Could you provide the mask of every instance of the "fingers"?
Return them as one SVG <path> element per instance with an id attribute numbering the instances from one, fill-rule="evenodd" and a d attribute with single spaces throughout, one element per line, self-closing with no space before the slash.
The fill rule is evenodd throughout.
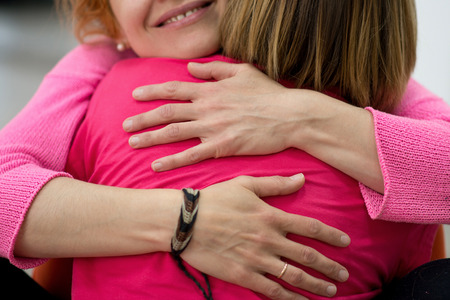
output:
<path id="1" fill-rule="evenodd" d="M 277 264 L 272 264 L 271 270 L 269 273 L 278 278 L 283 280 L 291 285 L 296 287 L 321 296 L 333 297 L 337 291 L 337 287 L 333 284 L 318 278 L 312 276 L 300 269 L 292 265 L 286 263 L 280 260 Z"/>
<path id="2" fill-rule="evenodd" d="M 192 103 L 179 103 L 175 104 L 171 103 L 172 104 L 166 104 L 144 113 L 136 115 L 126 119 L 123 123 L 123 129 L 127 132 L 134 132 L 158 125 L 185 121 L 190 120 L 197 117 L 197 112 L 193 106 L 192 108 Z"/>
<path id="3" fill-rule="evenodd" d="M 290 194 L 298 190 L 304 185 L 305 179 L 303 174 L 297 174 L 290 177 L 276 176 L 262 177 L 240 176 L 235 179 L 242 185 L 253 192 L 260 197 L 265 197 Z"/>
<path id="4" fill-rule="evenodd" d="M 218 61 L 203 64 L 199 63 L 194 63 L 192 62 L 188 64 L 188 69 L 191 74 L 192 75 L 200 79 L 210 80 L 211 79 L 218 80 L 218 81 L 229 78 L 234 76 L 238 73 L 241 68 L 241 64 L 229 63 Z"/>
<path id="5" fill-rule="evenodd" d="M 313 269 L 336 281 L 343 282 L 347 280 L 349 276 L 348 272 L 345 267 L 321 254 L 316 250 L 312 248 L 289 240 L 283 247 L 278 249 L 279 256 L 285 257 L 302 265 Z M 323 286 L 324 281 L 320 283 L 316 281 L 318 290 L 322 289 L 323 291 L 327 288 Z M 295 274 L 289 273 L 295 276 L 301 276 L 298 270 Z M 297 278 L 299 282 L 301 280 Z M 292 266 L 292 268 L 296 268 Z"/>
<path id="6" fill-rule="evenodd" d="M 274 281 L 260 274 L 256 273 L 253 273 L 245 278 L 243 278 L 244 282 L 247 282 L 246 287 L 254 291 L 262 294 L 269 298 L 274 300 L 283 299 L 307 300 L 308 298 L 296 293 L 290 291 L 286 289 L 282 286 Z"/>
<path id="7" fill-rule="evenodd" d="M 190 100 L 198 97 L 198 85 L 202 85 L 203 83 L 184 82 L 178 81 L 172 81 L 164 83 L 149 85 L 136 88 L 132 93 L 133 97 L 137 100 L 144 101 L 160 99 L 183 100 Z"/>
<path id="8" fill-rule="evenodd" d="M 182 152 L 156 160 L 152 164 L 152 169 L 156 172 L 160 172 L 175 169 L 184 166 L 190 165 L 204 160 L 210 158 L 214 157 L 214 150 L 207 144 L 200 144 Z"/>
<path id="9" fill-rule="evenodd" d="M 175 81 L 171 81 L 165 83 L 149 85 L 136 88 L 133 92 L 133 96 L 136 100 L 145 101 L 158 99 L 189 100 L 196 99 L 201 93 L 199 86 L 203 85 L 208 83 L 199 83 Z M 188 63 L 188 71 L 194 76 L 200 79 L 214 79 L 218 81 L 235 76 L 240 72 L 255 68 L 248 64 L 238 64 L 215 61 L 210 63 L 203 64 L 195 63 Z"/>
<path id="10" fill-rule="evenodd" d="M 350 237 L 342 231 L 333 227 L 327 225 L 323 223 L 316 219 L 290 214 L 283 214 L 283 216 L 280 216 L 280 223 L 282 224 L 282 228 L 285 232 L 289 232 L 294 234 L 311 238 L 321 241 L 334 246 L 345 247 L 349 245 L 351 241 Z"/>
<path id="11" fill-rule="evenodd" d="M 198 249 L 192 250 L 192 245 L 190 245 L 183 254 L 183 258 L 191 265 L 203 272 L 226 281 L 249 289 L 253 291 L 264 295 L 271 299 L 296 300 L 307 300 L 307 298 L 299 294 L 290 291 L 276 282 L 262 274 L 267 272 L 264 271 L 260 272 L 250 265 L 245 261 L 240 261 L 221 255 L 216 254 L 210 251 L 202 251 Z M 274 258 L 269 261 L 280 261 Z"/>
<path id="12" fill-rule="evenodd" d="M 129 145 L 136 149 L 148 147 L 156 145 L 172 143 L 176 142 L 190 139 L 196 137 L 195 131 L 193 131 L 192 126 L 184 126 L 182 131 L 180 128 L 180 124 L 173 123 L 168 125 L 161 129 L 142 133 L 140 134 L 134 135 L 129 138 Z"/>

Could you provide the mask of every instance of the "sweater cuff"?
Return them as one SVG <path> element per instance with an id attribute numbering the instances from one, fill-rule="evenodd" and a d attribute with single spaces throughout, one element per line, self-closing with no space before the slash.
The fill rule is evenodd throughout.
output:
<path id="1" fill-rule="evenodd" d="M 27 269 L 35 267 L 45 262 L 46 259 L 23 258 L 14 256 L 14 246 L 20 229 L 25 218 L 26 214 L 36 195 L 43 187 L 47 183 L 52 179 L 58 177 L 71 177 L 69 173 L 51 171 L 34 165 L 25 165 L 8 172 L 8 177 L 0 181 L 0 217 L 1 227 L 5 230 L 0 233 L 0 251 L 1 255 L 9 259 L 11 264 L 23 269 Z"/>
<path id="2" fill-rule="evenodd" d="M 360 189 L 366 205 L 369 215 L 373 219 L 381 219 L 383 214 L 386 201 L 386 196 L 389 192 L 390 182 L 389 177 L 387 171 L 386 164 L 384 160 L 383 152 L 381 147 L 380 138 L 378 134 L 378 115 L 374 109 L 370 107 L 364 108 L 371 113 L 373 117 L 375 137 L 378 156 L 379 161 L 382 174 L 384 182 L 384 195 L 377 192 L 361 183 L 359 183 Z"/>
<path id="3" fill-rule="evenodd" d="M 448 198 L 449 186 L 442 178 L 442 170 L 449 167 L 444 165 L 448 162 L 448 144 L 450 140 L 446 133 L 448 129 L 440 128 L 438 123 L 411 119 L 392 115 L 378 111 L 369 107 L 365 109 L 372 113 L 374 121 L 375 136 L 379 160 L 384 182 L 384 195 L 380 194 L 361 184 L 360 187 L 370 218 L 390 221 L 420 223 L 449 223 L 448 206 Z"/>

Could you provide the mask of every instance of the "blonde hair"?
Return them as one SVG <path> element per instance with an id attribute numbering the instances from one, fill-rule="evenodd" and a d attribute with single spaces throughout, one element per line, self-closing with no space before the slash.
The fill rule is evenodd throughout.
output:
<path id="1" fill-rule="evenodd" d="M 266 73 L 275 80 L 282 78 L 295 81 L 298 87 L 309 87 L 319 91 L 324 91 L 331 88 L 339 88 L 339 94 L 354 105 L 362 107 L 369 106 L 386 111 L 391 111 L 401 99 L 415 64 L 417 35 L 415 5 L 414 0 L 261 0 L 229 0 L 228 8 L 222 23 L 222 43 L 225 55 L 244 61 L 263 66 Z"/>
<path id="2" fill-rule="evenodd" d="M 120 35 L 120 27 L 116 20 L 108 0 L 55 0 L 56 8 L 61 12 L 72 22 L 73 30 L 75 36 L 79 42 L 84 43 L 88 37 L 95 35 L 104 35 L 114 39 L 118 39 Z"/>

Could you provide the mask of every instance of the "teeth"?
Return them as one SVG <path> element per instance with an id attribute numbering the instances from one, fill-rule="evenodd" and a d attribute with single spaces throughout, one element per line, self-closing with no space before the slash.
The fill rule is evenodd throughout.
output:
<path id="1" fill-rule="evenodd" d="M 171 23 L 179 21 L 191 15 L 197 11 L 201 9 L 199 8 L 195 8 L 191 10 L 190 10 L 183 14 L 181 14 L 177 16 L 173 17 L 162 23 L 163 26 Z"/>

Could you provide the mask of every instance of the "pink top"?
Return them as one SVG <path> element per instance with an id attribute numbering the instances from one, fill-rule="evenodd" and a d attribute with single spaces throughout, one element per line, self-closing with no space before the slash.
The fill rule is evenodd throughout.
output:
<path id="1" fill-rule="evenodd" d="M 92 183 L 138 189 L 191 187 L 201 189 L 212 184 L 242 175 L 262 176 L 277 175 L 289 176 L 303 171 L 307 181 L 300 191 L 291 195 L 265 199 L 269 204 L 288 212 L 316 218 L 349 234 L 352 240 L 351 246 L 344 249 L 328 246 L 299 236 L 289 236 L 292 240 L 309 245 L 348 268 L 350 279 L 344 284 L 337 283 L 338 289 L 337 298 L 369 299 L 379 292 L 384 283 L 390 282 L 393 278 L 403 276 L 416 267 L 429 261 L 436 225 L 424 225 L 374 221 L 369 217 L 357 182 L 343 173 L 300 150 L 289 149 L 274 155 L 229 157 L 209 160 L 190 166 L 162 173 L 154 173 L 150 168 L 150 164 L 154 159 L 183 150 L 200 142 L 196 139 L 138 150 L 133 149 L 126 144 L 131 135 L 122 131 L 122 122 L 128 116 L 147 111 L 170 101 L 137 102 L 131 96 L 132 90 L 141 85 L 157 83 L 173 80 L 200 82 L 188 74 L 186 60 L 164 59 L 144 59 L 140 58 L 121 61 L 115 65 L 98 87 L 92 99 L 85 119 L 77 132 L 68 160 L 67 171 L 77 178 Z M 72 299 L 115 299 L 119 296 L 124 299 L 201 299 L 201 292 L 190 279 L 185 276 L 168 252 L 124 257 L 74 259 Z M 248 290 L 211 277 L 210 280 L 214 299 L 259 299 L 263 297 Z M 221 55 L 197 60 L 202 63 L 222 59 Z M 199 281 L 203 282 L 199 273 L 191 269 Z M 320 297 L 304 293 L 312 300 Z"/>
<path id="2" fill-rule="evenodd" d="M 25 109 L 0 131 L 0 255 L 9 258 L 12 263 L 21 268 L 30 268 L 41 264 L 44 260 L 14 257 L 14 243 L 28 208 L 39 190 L 51 179 L 58 176 L 71 176 L 63 171 L 72 138 L 76 129 L 86 112 L 88 102 L 98 83 L 114 64 L 123 57 L 117 53 L 113 45 L 102 45 L 97 47 L 79 46 L 60 61 L 57 65 L 45 78 L 37 92 Z M 385 194 L 381 195 L 361 184 L 360 188 L 371 218 L 422 223 L 450 223 L 449 195 L 450 165 L 450 108 L 443 100 L 432 94 L 412 79 L 409 84 L 402 104 L 396 112 L 400 117 L 373 110 L 379 155 L 382 165 L 385 184 Z"/>

